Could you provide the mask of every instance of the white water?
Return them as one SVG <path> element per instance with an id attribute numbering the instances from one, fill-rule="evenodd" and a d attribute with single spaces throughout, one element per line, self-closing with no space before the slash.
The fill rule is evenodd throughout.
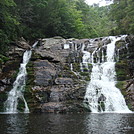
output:
<path id="1" fill-rule="evenodd" d="M 20 112 L 17 109 L 19 99 L 24 102 L 25 110 L 24 108 L 24 113 L 29 113 L 29 109 L 26 101 L 24 97 L 23 93 L 25 89 L 26 81 L 27 72 L 26 70 L 26 66 L 28 63 L 31 57 L 32 51 L 30 50 L 26 50 L 23 55 L 23 61 L 20 65 L 19 72 L 17 75 L 17 77 L 13 84 L 13 88 L 11 90 L 8 94 L 8 97 L 4 105 L 5 109 L 5 112 L 8 113 L 15 113 Z M 34 47 L 36 46 L 38 42 L 35 42 L 33 46 Z"/>
<path id="2" fill-rule="evenodd" d="M 64 44 L 64 49 L 69 49 L 70 48 L 69 44 Z"/>
<path id="3" fill-rule="evenodd" d="M 91 80 L 88 85 L 85 96 L 85 100 L 84 101 L 89 104 L 88 105 L 91 111 L 91 112 L 95 113 L 100 112 L 111 112 L 124 113 L 131 112 L 128 108 L 125 102 L 125 100 L 119 89 L 115 87 L 116 82 L 115 81 L 116 72 L 115 71 L 115 61 L 114 63 L 115 45 L 116 41 L 120 40 L 122 37 L 118 37 L 119 38 L 113 37 L 109 37 L 111 41 L 111 43 L 107 44 L 107 49 L 106 60 L 104 63 L 104 55 L 101 55 L 103 56 L 98 59 L 102 58 L 102 62 L 101 64 L 99 59 L 96 64 L 94 61 L 94 54 L 97 52 L 98 54 L 98 51 L 95 50 L 92 54 L 92 56 L 88 55 L 84 55 L 87 56 L 89 56 L 90 60 L 89 60 L 92 64 L 93 66 L 91 76 Z M 104 53 L 102 52 L 101 52 L 102 54 Z M 124 37 L 123 35 L 123 39 Z M 88 57 L 87 58 L 88 60 Z"/>
<path id="4" fill-rule="evenodd" d="M 89 52 L 85 51 L 83 51 L 83 55 L 84 54 L 82 58 L 82 63 L 80 63 L 80 69 L 82 73 L 84 69 L 85 67 L 89 72 L 89 68 L 88 65 L 91 61 L 91 54 Z"/>

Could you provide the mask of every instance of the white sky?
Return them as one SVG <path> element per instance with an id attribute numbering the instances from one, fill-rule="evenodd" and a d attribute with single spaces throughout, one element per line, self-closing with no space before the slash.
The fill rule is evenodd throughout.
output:
<path id="1" fill-rule="evenodd" d="M 110 0 L 105 0 L 107 1 L 103 0 L 86 0 L 86 3 L 90 5 L 94 5 L 92 4 L 97 3 L 95 4 L 99 3 L 99 6 L 103 6 L 108 5 L 112 3 L 112 0 L 111 1 L 110 3 Z"/>

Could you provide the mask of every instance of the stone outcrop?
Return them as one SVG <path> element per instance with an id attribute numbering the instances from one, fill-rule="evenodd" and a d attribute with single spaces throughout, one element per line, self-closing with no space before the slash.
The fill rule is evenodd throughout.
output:
<path id="1" fill-rule="evenodd" d="M 118 41 L 116 44 L 116 48 L 119 55 L 119 59 L 117 63 L 116 64 L 117 82 L 118 80 L 117 84 L 117 87 L 120 89 L 126 100 L 127 105 L 128 105 L 131 110 L 134 110 L 134 36 L 132 35 L 129 36 L 128 35 L 124 41 Z"/>
<path id="2" fill-rule="evenodd" d="M 28 79 L 26 89 L 26 96 L 32 96 L 34 97 L 28 100 L 27 100 L 30 107 L 31 107 L 31 111 L 36 112 L 54 112 L 58 113 L 67 112 L 80 112 L 89 111 L 85 108 L 84 107 L 83 102 L 86 86 L 86 81 L 81 78 L 71 71 L 70 66 L 71 61 L 73 63 L 79 58 L 81 62 L 82 55 L 81 51 L 76 51 L 74 47 L 73 48 L 67 47 L 69 48 L 64 48 L 64 43 L 65 45 L 68 41 L 60 37 L 55 37 L 53 38 L 43 39 L 41 45 L 37 46 L 33 52 L 33 57 L 32 55 L 31 61 L 28 66 Z M 77 62 L 78 67 L 79 66 L 79 62 Z M 74 53 L 74 56 L 70 55 Z"/>
<path id="3" fill-rule="evenodd" d="M 22 62 L 23 54 L 25 50 L 30 48 L 30 44 L 29 46 L 26 41 L 23 38 L 23 44 L 26 44 L 25 47 L 22 47 L 16 43 L 11 44 L 9 50 L 9 52 L 5 54 L 5 56 L 0 57 L 4 61 L 0 62 L 0 111 L 4 110 L 3 109 L 3 105 L 7 98 L 7 93 L 12 87 L 12 85 L 17 75 L 20 64 Z"/>
<path id="4" fill-rule="evenodd" d="M 104 49 L 104 60 L 106 57 L 105 53 L 106 49 L 105 44 L 110 43 L 110 40 L 101 38 L 97 38 L 92 40 L 86 39 L 80 39 L 80 40 L 72 38 L 70 39 L 64 39 L 58 36 L 53 38 L 40 39 L 40 42 L 33 50 L 31 59 L 27 66 L 28 75 L 27 78 L 27 82 L 24 94 L 28 104 L 31 112 L 54 112 L 58 113 L 75 112 L 85 112 L 90 110 L 83 104 L 83 102 L 87 84 L 90 79 L 90 75 L 92 67 L 92 65 L 88 63 L 88 71 L 86 67 L 81 71 L 80 63 L 82 62 L 83 51 L 87 51 L 92 52 L 96 49 L 99 50 Z M 134 111 L 134 78 L 133 80 L 134 66 L 133 54 L 134 46 L 134 36 L 129 36 L 123 41 L 118 41 L 116 44 L 116 52 L 117 56 L 115 58 L 117 62 L 116 65 L 117 79 L 117 83 L 116 85 L 122 92 L 130 109 Z M 26 45 L 28 47 L 24 47 L 17 45 L 10 48 L 9 55 L 10 59 L 3 64 L 0 75 L 0 83 L 1 89 L 0 98 L 0 102 L 4 103 L 6 96 L 5 91 L 8 91 L 12 84 L 15 78 L 17 73 L 16 71 L 19 67 L 19 63 L 21 62 L 23 53 L 26 49 L 32 48 Z M 101 53 L 97 53 L 94 60 L 97 60 L 98 55 L 102 56 Z M 0 104 L 0 109 L 2 106 Z"/>
<path id="5" fill-rule="evenodd" d="M 28 43 L 22 36 L 19 41 L 16 42 L 16 44 L 19 48 L 26 49 L 26 50 L 31 49 L 31 46 L 29 45 L 29 41 Z"/>
<path id="6" fill-rule="evenodd" d="M 85 51 L 93 52 L 96 48 L 103 49 L 105 54 L 106 49 L 105 44 L 111 43 L 109 39 L 97 38 L 92 40 L 86 39 L 82 39 L 80 40 L 72 38 L 73 39 L 64 39 L 60 37 L 52 38 L 43 39 L 39 46 L 35 50 L 31 62 L 33 70 L 32 76 L 33 80 L 33 85 L 28 84 L 27 87 L 30 87 L 32 94 L 34 97 L 34 101 L 29 102 L 29 105 L 31 105 L 31 109 L 35 112 L 79 112 L 90 111 L 83 105 L 83 101 L 86 89 L 87 83 L 90 79 L 90 75 L 92 67 L 92 65 L 88 65 L 89 69 L 88 71 L 85 67 L 84 72 L 81 72 L 80 67 L 80 62 L 81 64 L 83 54 L 82 51 L 87 50 Z M 118 62 L 116 64 L 117 78 L 118 84 L 117 82 L 117 87 L 119 87 L 124 95 L 127 103 L 130 109 L 134 110 L 133 99 L 134 88 L 133 87 L 133 62 L 132 57 L 133 59 L 132 51 L 134 42 L 133 41 L 133 36 L 127 36 L 126 40 L 117 42 L 116 47 L 116 52 L 119 58 L 115 57 Z M 125 82 L 126 83 L 125 87 L 120 87 L 120 82 Z M 97 54 L 95 60 L 97 60 Z M 71 67 L 72 64 L 72 69 Z"/>

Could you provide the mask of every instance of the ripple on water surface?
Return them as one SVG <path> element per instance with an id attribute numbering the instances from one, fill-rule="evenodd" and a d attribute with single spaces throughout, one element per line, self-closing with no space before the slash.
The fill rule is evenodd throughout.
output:
<path id="1" fill-rule="evenodd" d="M 134 114 L 127 114 L 103 113 L 101 114 L 0 114 L 0 123 L 1 121 L 0 129 L 0 133 L 3 134 L 133 134 L 134 132 Z"/>

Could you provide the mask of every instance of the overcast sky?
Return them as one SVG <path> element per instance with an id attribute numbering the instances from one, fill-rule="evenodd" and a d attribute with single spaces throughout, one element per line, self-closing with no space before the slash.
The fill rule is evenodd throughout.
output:
<path id="1" fill-rule="evenodd" d="M 92 4 L 96 3 L 96 4 L 99 3 L 100 6 L 105 6 L 105 5 L 108 5 L 111 4 L 112 2 L 110 2 L 110 0 L 86 0 L 86 2 L 87 4 L 92 5 Z M 112 1 L 112 0 L 111 0 Z"/>

